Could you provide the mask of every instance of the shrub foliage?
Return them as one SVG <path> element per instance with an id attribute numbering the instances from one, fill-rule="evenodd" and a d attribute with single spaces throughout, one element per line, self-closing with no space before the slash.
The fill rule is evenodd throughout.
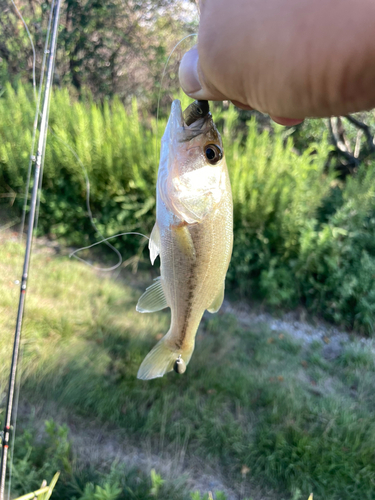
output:
<path id="1" fill-rule="evenodd" d="M 375 226 L 374 191 L 375 163 L 371 161 L 357 173 L 343 182 L 327 171 L 326 163 L 330 148 L 323 126 L 307 124 L 305 135 L 303 125 L 294 136 L 293 132 L 277 126 L 261 130 L 255 118 L 248 121 L 245 128 L 237 126 L 237 113 L 233 108 L 213 110 L 215 118 L 222 128 L 227 161 L 231 176 L 234 203 L 235 235 L 233 256 L 228 283 L 244 296 L 261 299 L 272 307 L 292 307 L 303 304 L 310 310 L 340 324 L 373 333 L 375 317 Z M 50 130 L 46 154 L 39 231 L 65 240 L 68 244 L 83 245 L 94 241 L 95 235 L 87 215 L 85 170 L 91 185 L 90 203 L 97 227 L 106 236 L 127 231 L 150 232 L 155 218 L 155 186 L 160 140 L 166 120 L 160 120 L 158 126 L 153 118 L 140 114 L 135 99 L 130 109 L 125 109 L 118 99 L 98 105 L 89 96 L 78 102 L 72 100 L 66 90 L 55 90 L 51 104 Z M 0 136 L 0 190 L 3 203 L 8 202 L 11 193 L 15 193 L 14 205 L 19 212 L 22 208 L 34 110 L 30 89 L 20 86 L 16 92 L 9 85 L 0 100 Z M 137 249 L 138 242 L 127 236 L 116 241 L 116 246 L 128 256 Z"/>

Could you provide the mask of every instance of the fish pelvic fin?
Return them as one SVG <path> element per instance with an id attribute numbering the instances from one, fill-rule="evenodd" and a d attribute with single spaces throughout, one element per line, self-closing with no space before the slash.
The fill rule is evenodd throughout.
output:
<path id="1" fill-rule="evenodd" d="M 162 338 L 148 354 L 143 361 L 138 371 L 137 378 L 143 380 L 148 380 L 160 377 L 173 370 L 175 362 L 180 356 L 187 366 L 192 355 L 194 348 L 194 344 L 189 348 L 180 350 L 171 348 L 166 341 L 168 338 L 168 334 Z"/>

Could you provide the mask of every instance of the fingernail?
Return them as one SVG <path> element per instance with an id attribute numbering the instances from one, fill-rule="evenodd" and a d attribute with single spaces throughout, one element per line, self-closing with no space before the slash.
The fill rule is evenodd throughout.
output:
<path id="1" fill-rule="evenodd" d="M 189 95 L 198 92 L 202 88 L 201 84 L 199 80 L 198 71 L 198 63 L 199 59 L 197 47 L 195 46 L 184 55 L 181 61 L 179 71 L 179 76 L 180 84 L 184 92 Z"/>
<path id="2" fill-rule="evenodd" d="M 286 126 L 294 126 L 303 123 L 304 120 L 302 119 L 294 119 L 286 118 L 282 117 L 270 116 L 272 120 L 281 125 Z"/>
<path id="3" fill-rule="evenodd" d="M 244 104 L 238 101 L 234 100 L 230 101 L 237 107 L 240 109 L 245 110 L 252 110 L 255 109 L 246 104 Z"/>

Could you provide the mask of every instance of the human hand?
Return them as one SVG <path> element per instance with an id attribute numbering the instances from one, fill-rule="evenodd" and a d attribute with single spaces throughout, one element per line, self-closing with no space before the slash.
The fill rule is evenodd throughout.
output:
<path id="1" fill-rule="evenodd" d="M 255 109 L 268 114 L 277 122 L 287 126 L 299 123 L 306 117 L 322 117 L 346 114 L 375 108 L 375 0 L 201 0 L 201 16 L 198 37 L 198 48 L 194 48 L 185 54 L 180 64 L 180 85 L 187 94 L 196 99 L 219 100 L 230 100 L 239 107 L 245 109 Z"/>

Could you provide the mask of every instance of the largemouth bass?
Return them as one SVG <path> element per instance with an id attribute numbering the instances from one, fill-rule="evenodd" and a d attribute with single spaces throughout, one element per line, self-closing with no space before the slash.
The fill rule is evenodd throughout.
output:
<path id="1" fill-rule="evenodd" d="M 138 301 L 137 311 L 144 313 L 157 311 L 167 307 L 171 308 L 171 325 L 169 331 L 148 354 L 139 368 L 138 378 L 144 380 L 160 377 L 170 371 L 184 372 L 194 350 L 196 333 L 205 309 L 212 313 L 219 311 L 223 301 L 225 278 L 231 257 L 233 238 L 233 213 L 231 189 L 221 138 L 213 121 L 207 101 L 195 101 L 182 113 L 180 101 L 176 99 L 172 104 L 171 112 L 161 144 L 161 154 L 157 181 L 156 222 L 149 240 L 150 257 L 152 265 L 159 254 L 161 263 L 161 276 L 148 288 Z"/>

